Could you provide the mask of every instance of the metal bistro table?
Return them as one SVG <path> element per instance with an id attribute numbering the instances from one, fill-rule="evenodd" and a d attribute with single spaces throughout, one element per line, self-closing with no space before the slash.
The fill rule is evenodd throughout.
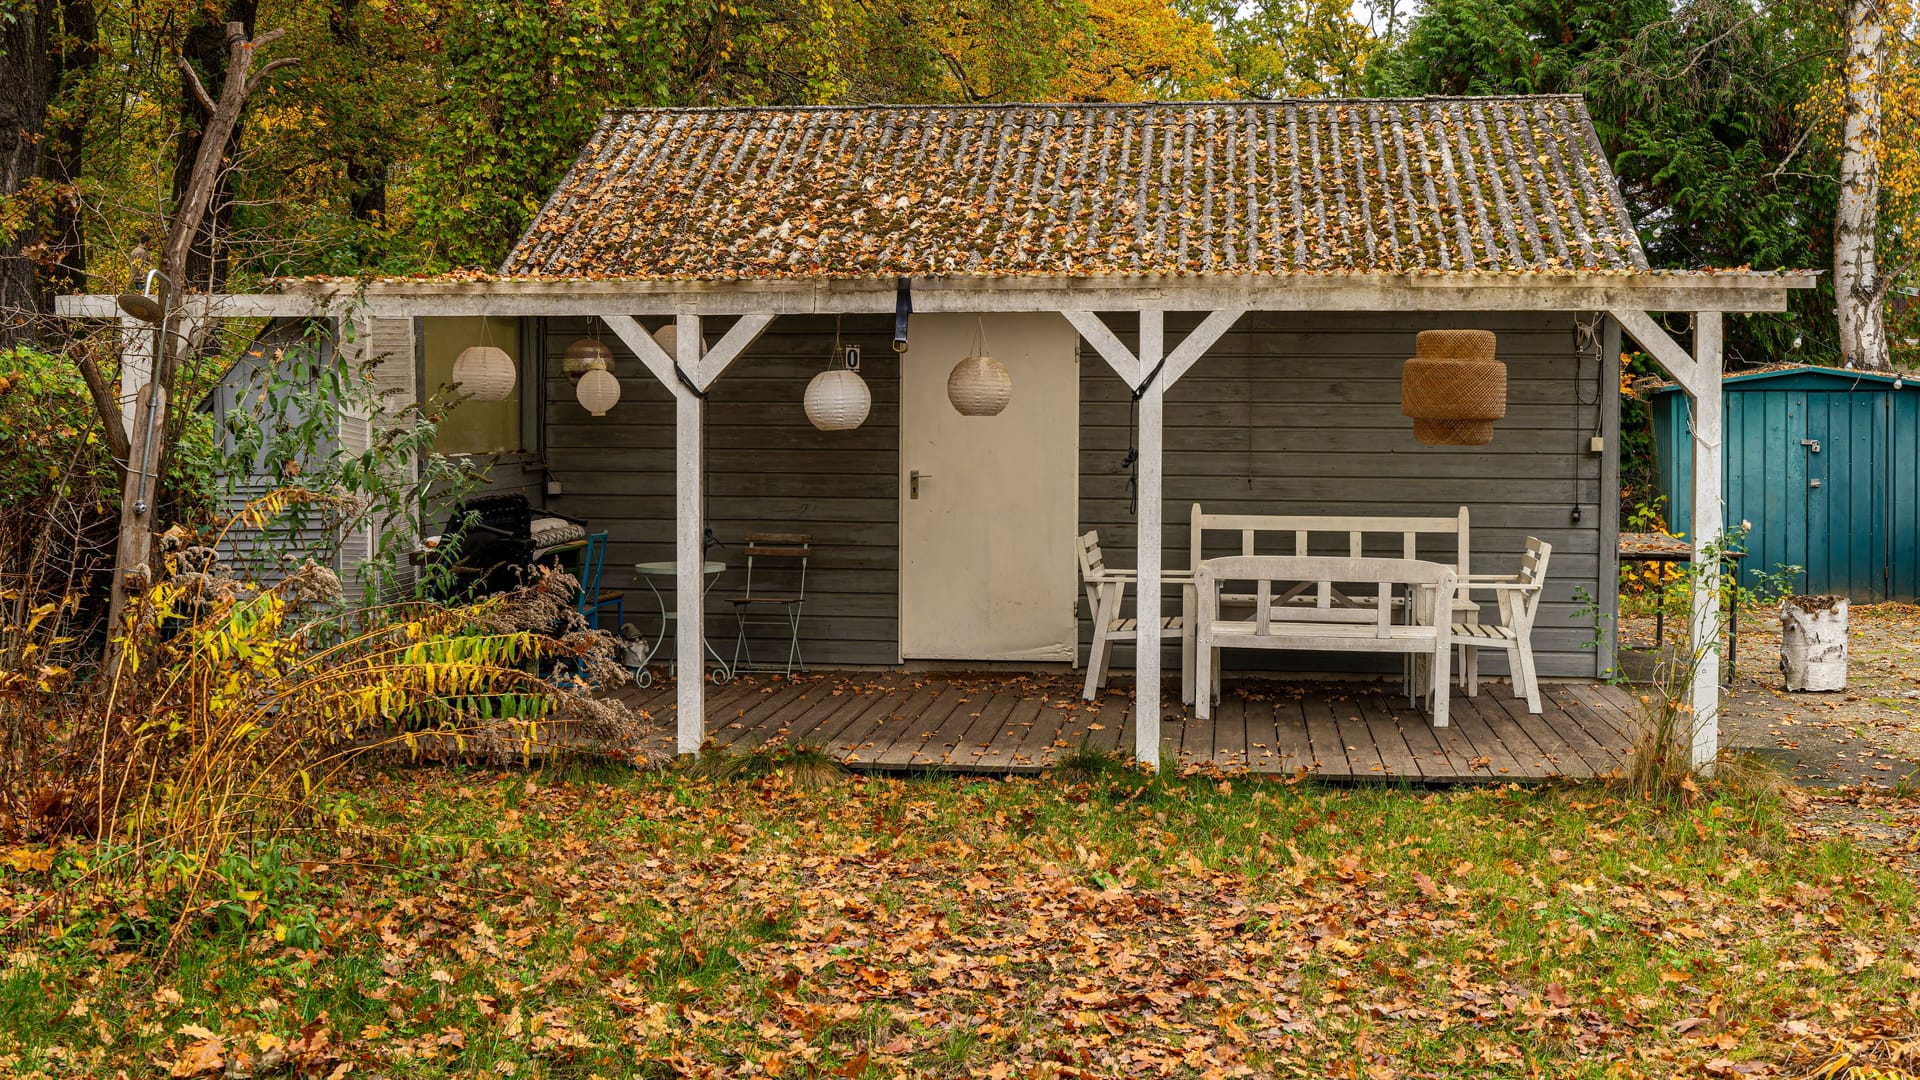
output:
<path id="1" fill-rule="evenodd" d="M 1656 585 L 1656 649 L 1664 642 L 1664 599 L 1667 582 L 1664 567 L 1674 563 L 1691 563 L 1694 557 L 1690 541 L 1659 533 L 1623 533 L 1619 534 L 1618 556 L 1621 562 L 1651 563 L 1661 568 Z M 1726 682 L 1731 685 L 1736 669 L 1738 642 L 1739 610 L 1737 587 L 1738 562 L 1746 556 L 1745 551 L 1729 550 L 1722 553 L 1722 563 L 1732 563 L 1735 576 L 1736 592 L 1728 614 L 1729 619 Z"/>
<path id="2" fill-rule="evenodd" d="M 636 684 L 643 687 L 651 685 L 650 664 L 660 652 L 667 635 L 668 627 L 672 626 L 677 641 L 679 621 L 677 611 L 670 610 L 657 584 L 661 578 L 677 582 L 678 564 L 672 561 L 634 564 L 634 570 L 646 583 L 656 599 L 660 620 L 660 629 L 636 673 Z M 726 661 L 703 635 L 702 645 L 716 663 L 711 676 L 714 682 L 722 684 L 731 680 L 734 673 Z M 724 562 L 710 560 L 703 563 L 703 573 L 706 579 L 702 592 L 703 599 L 727 568 Z"/>

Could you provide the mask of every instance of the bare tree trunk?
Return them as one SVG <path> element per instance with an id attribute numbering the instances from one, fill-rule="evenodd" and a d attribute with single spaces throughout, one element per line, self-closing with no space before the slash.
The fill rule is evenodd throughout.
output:
<path id="1" fill-rule="evenodd" d="M 223 168 L 189 249 L 180 286 L 183 292 L 201 290 L 211 293 L 224 292 L 229 271 L 228 239 L 234 211 L 233 172 Z M 256 21 L 256 0 L 226 0 L 224 4 L 207 6 L 189 28 L 182 44 L 182 57 L 209 85 L 228 61 L 228 35 L 231 25 L 240 24 L 250 36 Z M 185 199 L 200 152 L 211 125 L 210 111 L 189 92 L 181 95 L 179 114 L 183 135 L 177 147 L 173 180 L 174 199 Z M 230 130 L 221 156 L 230 158 L 238 148 L 238 127 Z"/>
<path id="2" fill-rule="evenodd" d="M 1882 106 L 1880 80 L 1885 32 L 1884 13 L 1878 0 L 1849 0 L 1845 68 L 1845 113 L 1835 243 L 1835 288 L 1841 356 L 1848 365 L 1864 369 L 1886 369 L 1890 362 L 1883 301 L 1892 279 L 1881 279 L 1878 262 L 1877 241 L 1880 176 L 1878 158 L 1882 137 Z"/>
<path id="3" fill-rule="evenodd" d="M 186 88 L 208 113 L 193 163 L 177 203 L 160 254 L 160 268 L 171 284 L 164 283 L 159 299 L 164 313 L 150 381 L 139 397 L 133 419 L 129 464 L 122 498 L 120 532 L 109 606 L 109 640 L 124 641 L 124 609 L 130 592 L 145 588 L 151 575 L 151 544 L 162 450 L 157 444 L 168 427 L 168 414 L 179 357 L 177 322 L 171 317 L 187 281 L 189 255 L 223 172 L 223 160 L 247 99 L 272 71 L 295 61 L 277 59 L 252 72 L 256 50 L 278 38 L 283 31 L 271 31 L 249 41 L 244 24 L 227 23 L 228 60 L 220 98 L 212 99 L 197 75 L 183 58 L 180 65 Z M 109 651 L 109 668 L 117 667 L 120 651 L 116 644 Z M 119 423 L 118 416 L 103 416 L 104 423 Z"/>
<path id="4" fill-rule="evenodd" d="M 44 132 L 52 86 L 52 42 L 55 31 L 57 5 L 46 0 L 17 4 L 9 17 L 0 17 L 0 198 L 12 197 L 41 176 Z M 15 234 L 0 235 L 0 347 L 32 338 L 39 301 L 33 252 L 38 243 L 38 231 L 28 226 Z"/>

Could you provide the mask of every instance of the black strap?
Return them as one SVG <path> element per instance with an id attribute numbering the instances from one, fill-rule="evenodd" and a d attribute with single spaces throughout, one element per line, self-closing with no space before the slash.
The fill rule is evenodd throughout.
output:
<path id="1" fill-rule="evenodd" d="M 1165 367 L 1168 358 L 1164 353 L 1160 361 L 1132 392 L 1129 421 L 1129 448 L 1121 464 L 1121 469 L 1130 471 L 1127 487 L 1129 496 L 1128 511 L 1130 516 L 1137 516 L 1138 491 L 1137 407 L 1140 400 Z"/>
<path id="2" fill-rule="evenodd" d="M 907 347 L 909 324 L 909 317 L 913 313 L 910 277 L 899 277 L 896 281 L 896 305 L 893 346 L 895 352 L 905 352 Z"/>
<path id="3" fill-rule="evenodd" d="M 678 380 L 699 399 L 703 401 L 708 399 L 709 393 L 700 389 L 680 367 L 676 361 L 673 366 Z"/>

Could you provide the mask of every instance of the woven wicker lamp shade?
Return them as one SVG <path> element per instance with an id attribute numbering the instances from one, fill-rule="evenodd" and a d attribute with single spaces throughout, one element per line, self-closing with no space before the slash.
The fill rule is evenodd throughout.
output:
<path id="1" fill-rule="evenodd" d="M 1005 366 L 990 356 L 976 353 L 961 360 L 951 371 L 947 384 L 948 397 L 955 409 L 963 416 L 994 416 L 1004 411 L 1010 402 L 1013 388 L 1011 376 Z"/>
<path id="2" fill-rule="evenodd" d="M 584 372 L 580 378 L 576 393 L 577 400 L 591 415 L 597 417 L 606 415 L 621 399 L 621 386 L 619 381 L 608 369 L 594 368 Z"/>
<path id="3" fill-rule="evenodd" d="M 570 343 L 563 352 L 562 371 L 570 381 L 577 384 L 589 370 L 603 370 L 611 373 L 615 371 L 615 360 L 611 348 L 596 338 L 581 338 Z"/>
<path id="4" fill-rule="evenodd" d="M 517 375 L 514 359 L 503 350 L 496 347 L 482 345 L 467 348 L 457 356 L 451 371 L 452 381 L 461 391 L 475 400 L 486 401 L 499 401 L 507 399 L 515 386 Z"/>
<path id="5" fill-rule="evenodd" d="M 805 391 L 803 404 L 808 419 L 815 428 L 822 431 L 843 431 L 857 429 L 869 415 L 871 408 L 871 393 L 861 376 L 852 370 L 836 369 L 821 372 L 813 377 Z"/>
<path id="6" fill-rule="evenodd" d="M 1504 364 L 1495 359 L 1496 336 L 1492 332 L 1476 330 L 1431 330 L 1417 333 L 1415 356 L 1404 363 L 1402 377 L 1402 414 L 1414 419 L 1414 437 L 1425 445 L 1484 446 L 1493 440 L 1493 422 L 1506 414 L 1507 376 Z"/>

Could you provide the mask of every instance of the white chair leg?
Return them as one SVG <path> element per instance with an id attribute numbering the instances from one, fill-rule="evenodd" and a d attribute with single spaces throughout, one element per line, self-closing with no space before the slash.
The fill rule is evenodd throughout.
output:
<path id="1" fill-rule="evenodd" d="M 1195 685 L 1195 695 L 1193 705 L 1197 719 L 1205 720 L 1211 717 L 1214 689 L 1215 670 L 1210 658 L 1210 643 L 1203 638 L 1196 646 L 1197 659 Z"/>
<path id="2" fill-rule="evenodd" d="M 1100 687 L 1105 684 L 1105 672 L 1111 649 L 1111 645 L 1104 625 L 1096 621 L 1093 639 L 1089 649 L 1083 697 L 1084 700 L 1091 701 L 1096 698 Z"/>
<path id="3" fill-rule="evenodd" d="M 1451 679 L 1449 669 L 1452 648 L 1443 635 L 1439 645 L 1434 651 L 1433 696 L 1431 706 L 1432 727 L 1446 728 L 1450 722 L 1448 713 L 1451 693 Z"/>
<path id="4" fill-rule="evenodd" d="M 1195 641 L 1192 630 L 1195 625 L 1196 611 L 1196 599 L 1193 588 L 1190 584 L 1182 588 L 1182 617 L 1183 635 L 1181 641 L 1181 692 L 1183 704 L 1192 705 L 1195 700 Z"/>
<path id="5" fill-rule="evenodd" d="M 1523 638 L 1516 642 L 1514 653 L 1514 666 L 1516 671 L 1523 673 L 1525 684 L 1524 694 L 1530 713 L 1541 714 L 1543 710 L 1536 667 L 1529 643 Z"/>
<path id="6" fill-rule="evenodd" d="M 1461 679 L 1464 685 L 1466 695 L 1470 698 L 1477 696 L 1479 679 L 1479 647 L 1471 645 L 1461 646 L 1462 660 L 1462 668 Z"/>

